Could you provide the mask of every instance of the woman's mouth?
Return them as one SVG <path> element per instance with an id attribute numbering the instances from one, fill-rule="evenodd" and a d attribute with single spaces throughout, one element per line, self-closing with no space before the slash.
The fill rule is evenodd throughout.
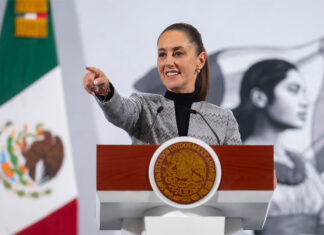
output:
<path id="1" fill-rule="evenodd" d="M 172 78 L 177 76 L 177 75 L 181 73 L 177 71 L 170 71 L 165 73 L 168 78 Z"/>

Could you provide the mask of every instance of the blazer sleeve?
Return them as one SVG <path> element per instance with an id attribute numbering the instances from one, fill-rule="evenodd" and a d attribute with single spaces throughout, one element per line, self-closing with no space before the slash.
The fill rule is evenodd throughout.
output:
<path id="1" fill-rule="evenodd" d="M 139 94 L 132 94 L 129 98 L 125 98 L 119 95 L 119 94 L 115 88 L 113 95 L 109 100 L 103 100 L 97 97 L 95 97 L 101 109 L 102 109 L 107 120 L 113 124 L 125 130 L 130 136 L 134 131 L 136 125 L 139 121 L 140 116 L 142 111 L 142 103 Z"/>
<path id="2" fill-rule="evenodd" d="M 226 134 L 223 145 L 241 145 L 242 143 L 239 131 L 238 124 L 232 112 L 233 111 L 228 110 L 228 119 L 227 123 Z"/>

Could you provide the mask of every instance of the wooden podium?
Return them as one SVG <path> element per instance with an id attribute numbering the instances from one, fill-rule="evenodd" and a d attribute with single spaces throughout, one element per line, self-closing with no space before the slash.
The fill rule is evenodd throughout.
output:
<path id="1" fill-rule="evenodd" d="M 149 209 L 166 205 L 155 194 L 152 190 L 149 179 L 148 172 L 150 160 L 158 146 L 148 145 L 97 145 L 97 221 L 101 230 L 118 230 L 122 228 L 124 222 L 130 219 L 139 219 L 143 218 L 145 212 Z M 218 208 L 226 218 L 225 234 L 240 234 L 229 231 L 231 227 L 226 225 L 232 221 L 239 221 L 240 226 L 245 230 L 258 230 L 262 229 L 267 213 L 270 200 L 274 190 L 274 175 L 273 146 L 239 146 L 211 146 L 218 156 L 221 164 L 222 172 L 221 182 L 216 195 L 203 205 L 212 208 Z"/>

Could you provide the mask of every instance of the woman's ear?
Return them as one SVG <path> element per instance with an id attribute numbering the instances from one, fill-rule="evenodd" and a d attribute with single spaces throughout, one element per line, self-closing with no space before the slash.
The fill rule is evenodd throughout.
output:
<path id="1" fill-rule="evenodd" d="M 197 70 L 201 70 L 203 68 L 205 63 L 207 59 L 207 53 L 204 51 L 202 52 L 198 55 L 198 66 Z"/>
<path id="2" fill-rule="evenodd" d="M 267 106 L 268 102 L 268 98 L 264 92 L 261 89 L 257 88 L 252 88 L 250 92 L 250 97 L 251 101 L 256 107 L 261 108 L 265 108 Z"/>

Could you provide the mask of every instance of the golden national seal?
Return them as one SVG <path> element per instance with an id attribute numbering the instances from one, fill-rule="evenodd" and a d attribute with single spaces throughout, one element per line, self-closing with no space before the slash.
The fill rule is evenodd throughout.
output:
<path id="1" fill-rule="evenodd" d="M 197 144 L 189 142 L 179 142 L 169 146 L 160 153 L 155 162 L 154 169 L 154 178 L 157 186 L 161 193 L 171 201 L 182 204 L 190 204 L 198 201 L 206 196 L 212 188 L 214 184 L 216 176 L 216 169 L 214 160 L 207 150 Z"/>

